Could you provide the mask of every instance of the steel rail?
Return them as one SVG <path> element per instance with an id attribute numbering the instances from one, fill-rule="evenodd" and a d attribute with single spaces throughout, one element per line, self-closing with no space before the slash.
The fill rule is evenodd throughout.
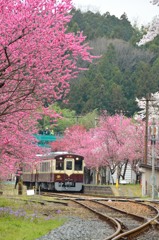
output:
<path id="1" fill-rule="evenodd" d="M 104 203 L 102 203 L 99 201 L 100 204 L 104 206 L 108 207 L 114 210 L 118 210 L 117 211 L 131 216 L 137 219 L 139 219 L 143 221 L 144 221 L 148 220 L 144 217 L 131 213 L 128 212 L 118 208 L 108 205 Z M 98 200 L 92 200 L 92 202 L 98 202 Z"/>
<path id="2" fill-rule="evenodd" d="M 107 222 L 109 221 L 113 227 L 114 228 L 116 229 L 115 233 L 114 233 L 111 235 L 105 238 L 104 240 L 111 240 L 121 232 L 122 228 L 121 224 L 116 220 L 108 216 L 101 213 L 100 213 L 92 208 L 87 206 L 79 201 L 77 200 L 72 199 L 70 200 L 86 208 L 94 213 L 99 216 L 100 219 Z M 88 200 L 86 201 L 90 201 L 92 200 Z"/>
<path id="3" fill-rule="evenodd" d="M 153 224 L 159 216 L 159 211 L 156 209 L 158 212 L 158 214 L 156 216 L 149 220 L 145 223 L 136 228 L 133 229 L 124 233 L 122 233 L 111 239 L 113 240 L 122 239 L 123 237 L 127 237 L 133 234 L 137 234 L 137 233 L 142 231 L 140 230 L 143 230 L 148 227 L 148 226 Z"/>
<path id="4" fill-rule="evenodd" d="M 91 199 L 85 199 L 82 197 L 78 197 L 74 195 L 73 198 L 69 196 L 70 198 L 66 200 L 68 200 L 73 201 L 88 209 L 96 214 L 104 221 L 110 221 L 114 228 L 115 225 L 117 229 L 115 233 L 104 239 L 105 240 L 114 240 L 121 239 L 128 236 L 136 234 L 142 230 L 146 229 L 149 225 L 154 224 L 158 224 L 157 218 L 159 217 L 159 211 L 155 207 L 144 203 L 139 201 L 127 199 L 127 201 L 138 204 L 145 205 L 150 208 L 156 211 L 157 215 L 151 219 L 149 221 L 148 219 L 141 216 L 136 215 L 132 213 L 129 213 L 120 209 L 110 206 L 106 204 L 102 204 L 119 211 L 125 213 L 142 220 L 144 221 L 145 219 L 146 223 L 140 225 L 140 226 L 130 230 L 123 233 L 122 226 L 122 225 L 119 221 L 108 216 L 97 212 L 97 211 L 87 206 L 80 202 L 80 200 L 84 200 L 96 202 L 104 200 L 104 198 L 100 199 L 99 198 L 95 200 Z M 117 199 L 114 200 L 117 201 L 121 201 L 123 200 Z M 65 194 L 56 194 L 62 196 Z M 78 198 L 79 200 L 79 201 L 77 200 Z"/>
<path id="5" fill-rule="evenodd" d="M 119 231 L 121 232 L 115 233 L 106 239 L 116 240 L 114 239 L 121 239 L 121 237 L 123 237 L 131 235 L 133 233 L 138 233 L 136 232 L 143 230 L 141 229 L 145 229 L 149 225 L 152 223 L 155 223 L 155 219 L 158 218 L 158 214 L 159 214 L 157 209 L 155 207 L 145 204 L 142 203 L 141 205 L 145 205 L 145 206 L 154 210 L 157 214 L 156 216 L 149 220 L 145 217 L 144 217 L 131 213 L 125 211 L 115 207 L 113 207 L 109 205 L 99 202 L 99 200 L 87 200 L 89 201 L 93 201 L 91 202 L 97 203 L 110 208 L 111 209 L 116 210 L 122 213 L 127 214 L 133 217 L 141 220 L 144 221 L 144 223 L 139 226 L 135 228 L 130 230 L 123 233 L 121 233 L 122 230 Z M 86 206 L 88 208 L 95 212 L 97 211 Z M 80 204 L 84 206 L 85 206 L 84 204 L 80 203 L 78 204 Z M 108 217 L 108 219 L 111 218 L 106 215 L 103 215 Z M 133 203 L 135 202 L 133 201 L 129 201 Z M 120 225 L 122 224 L 121 222 Z M 81 198 L 80 200 L 82 200 Z M 145 222 L 146 221 L 146 224 Z"/>

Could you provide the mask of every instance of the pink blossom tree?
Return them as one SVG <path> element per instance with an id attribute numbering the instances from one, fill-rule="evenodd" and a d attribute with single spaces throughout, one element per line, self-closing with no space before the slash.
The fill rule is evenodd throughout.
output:
<path id="1" fill-rule="evenodd" d="M 64 136 L 61 140 L 54 142 L 51 144 L 53 152 L 54 151 L 60 151 L 58 150 L 67 151 L 73 153 L 79 154 L 85 157 L 85 164 L 87 168 L 86 171 L 86 178 L 89 179 L 90 177 L 90 170 L 92 169 L 96 170 L 100 164 L 100 159 L 99 155 L 98 148 L 100 144 L 98 139 L 96 137 L 94 129 L 92 129 L 88 131 L 83 127 L 79 125 L 75 125 L 75 126 L 69 128 L 65 130 Z M 87 181 L 90 182 L 90 180 Z"/>
<path id="2" fill-rule="evenodd" d="M 148 42 L 152 41 L 159 33 L 159 18 L 157 15 L 156 17 L 151 24 L 148 30 L 147 35 L 146 33 L 140 41 L 139 41 L 138 45 L 140 46 L 146 44 Z M 153 0 L 150 2 L 154 5 L 155 5 L 159 6 L 159 0 Z"/>
<path id="3" fill-rule="evenodd" d="M 66 129 L 64 133 L 64 137 L 59 140 L 55 142 L 51 143 L 52 150 L 55 151 L 66 151 L 74 153 L 80 154 L 82 153 L 81 148 L 82 150 L 85 146 L 83 144 L 83 138 L 85 138 L 86 133 L 87 133 L 85 128 L 83 126 L 77 125 L 75 125 L 71 127 Z"/>
<path id="4" fill-rule="evenodd" d="M 61 140 L 62 146 L 65 146 L 65 149 L 69 149 L 69 151 L 79 153 L 85 157 L 85 163 L 88 169 L 95 169 L 97 173 L 99 173 L 99 169 L 108 167 L 113 175 L 117 168 L 118 172 L 118 178 L 121 177 L 124 179 L 125 175 L 121 173 L 124 167 L 126 171 L 127 164 L 130 163 L 135 171 L 138 162 L 142 160 L 144 155 L 143 150 L 144 152 L 144 126 L 142 122 L 135 122 L 133 119 L 127 118 L 122 115 L 116 115 L 114 116 L 101 116 L 99 122 L 98 127 L 91 129 L 87 131 L 81 127 L 75 126 L 67 130 L 65 134 L 63 139 Z"/>
<path id="5" fill-rule="evenodd" d="M 78 72 L 81 70 L 78 66 L 78 59 L 91 62 L 93 57 L 90 55 L 88 46 L 85 42 L 85 38 L 80 32 L 76 35 L 67 31 L 67 25 L 71 19 L 70 12 L 72 8 L 71 0 L 63 0 L 59 1 L 55 0 L 16 0 L 0 0 L 0 93 L 0 126 L 1 136 L 0 151 L 1 155 L 0 166 L 0 172 L 4 173 L 5 164 L 9 170 L 15 168 L 16 162 L 33 159 L 35 156 L 35 144 L 29 144 L 35 141 L 30 137 L 36 130 L 36 119 L 40 117 L 38 113 L 39 108 L 43 103 L 46 98 L 50 103 L 60 99 L 64 99 L 69 90 L 69 81 L 77 76 Z"/>
<path id="6" fill-rule="evenodd" d="M 135 123 L 132 119 L 126 118 L 122 115 L 116 115 L 114 116 L 107 116 L 101 117 L 100 123 L 98 131 L 98 135 L 100 135 L 100 138 L 103 138 L 103 143 L 101 149 L 101 156 L 103 160 L 103 166 L 108 166 L 112 174 L 117 170 L 118 178 L 124 178 L 125 176 L 121 174 L 124 167 L 125 168 L 123 172 L 125 173 L 128 162 L 133 166 L 134 164 L 136 167 L 136 163 L 143 158 L 144 136 L 140 133 L 144 131 L 143 125 Z"/>

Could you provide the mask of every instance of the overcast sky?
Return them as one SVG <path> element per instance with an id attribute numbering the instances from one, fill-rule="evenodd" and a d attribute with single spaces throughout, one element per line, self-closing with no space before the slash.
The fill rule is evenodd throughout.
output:
<path id="1" fill-rule="evenodd" d="M 159 7 L 156 6 L 158 5 L 152 5 L 149 0 L 72 0 L 75 6 L 82 9 L 86 10 L 88 9 L 94 11 L 100 11 L 103 15 L 103 13 L 108 12 L 112 15 L 114 15 L 119 18 L 124 12 L 126 13 L 129 20 L 132 24 L 137 21 L 138 25 L 146 25 L 151 22 L 155 16 L 159 15 Z"/>

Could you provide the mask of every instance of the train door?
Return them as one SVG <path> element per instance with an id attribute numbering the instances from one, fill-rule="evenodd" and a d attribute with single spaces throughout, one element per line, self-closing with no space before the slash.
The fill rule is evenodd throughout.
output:
<path id="1" fill-rule="evenodd" d="M 69 176 L 73 173 L 74 169 L 74 159 L 72 158 L 66 158 L 65 161 L 65 173 Z"/>

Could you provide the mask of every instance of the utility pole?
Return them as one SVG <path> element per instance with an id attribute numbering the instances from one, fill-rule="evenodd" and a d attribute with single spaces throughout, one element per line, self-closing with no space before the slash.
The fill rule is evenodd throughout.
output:
<path id="1" fill-rule="evenodd" d="M 150 127 L 151 142 L 152 150 L 152 173 L 151 177 L 152 187 L 152 200 L 154 200 L 155 196 L 155 147 L 156 141 L 158 138 L 158 128 L 155 123 L 155 119 L 153 119 L 152 125 Z"/>
<path id="2" fill-rule="evenodd" d="M 143 101 L 146 101 L 146 108 L 145 119 L 146 117 L 145 122 L 145 139 L 144 154 L 144 164 L 147 164 L 148 148 L 148 130 L 149 114 L 149 102 L 152 101 L 151 96 L 151 94 L 147 94 L 146 97 L 147 98 Z"/>
<path id="3" fill-rule="evenodd" d="M 149 105 L 150 97 L 148 93 L 146 96 L 145 102 L 146 100 L 146 112 L 145 117 L 146 115 L 146 119 L 145 122 L 146 120 L 145 125 L 145 141 L 144 156 L 144 164 L 147 164 L 148 148 L 148 121 L 149 109 Z"/>
<path id="4" fill-rule="evenodd" d="M 151 98 L 151 94 L 150 93 L 146 95 L 146 99 L 144 100 L 140 100 L 142 101 L 146 101 L 146 108 L 145 119 L 146 117 L 145 122 L 145 139 L 144 154 L 144 164 L 147 164 L 148 148 L 148 130 L 149 114 L 149 102 L 151 101 L 155 101 L 155 100 Z"/>

